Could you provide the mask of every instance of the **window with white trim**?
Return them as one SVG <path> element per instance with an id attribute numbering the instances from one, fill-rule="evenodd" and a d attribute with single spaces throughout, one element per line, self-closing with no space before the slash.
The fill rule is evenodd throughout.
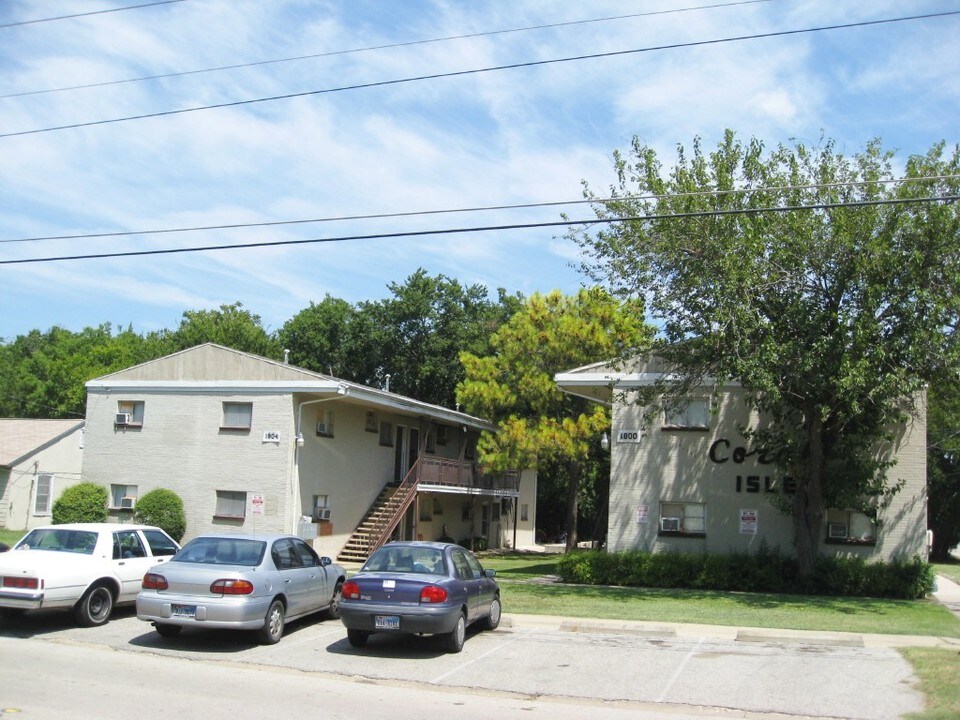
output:
<path id="1" fill-rule="evenodd" d="M 660 502 L 659 533 L 673 535 L 690 535 L 701 536 L 705 535 L 705 519 L 706 511 L 704 503 L 682 502 Z"/>
<path id="2" fill-rule="evenodd" d="M 250 430 L 252 423 L 252 402 L 222 402 L 222 417 L 221 428 L 231 430 Z"/>
<path id="3" fill-rule="evenodd" d="M 110 488 L 111 508 L 128 509 L 133 509 L 138 497 L 138 486 L 134 485 L 118 484 L 111 484 Z"/>
<path id="4" fill-rule="evenodd" d="M 52 506 L 53 478 L 52 474 L 45 473 L 37 474 L 36 485 L 36 489 L 34 503 L 34 515 L 44 516 L 50 515 Z"/>
<path id="5" fill-rule="evenodd" d="M 244 518 L 246 514 L 247 500 L 247 493 L 243 491 L 216 490 L 216 503 L 215 516 L 229 518 Z"/>
<path id="6" fill-rule="evenodd" d="M 664 429 L 693 429 L 700 430 L 709 428 L 710 403 L 707 397 L 688 397 L 684 398 L 664 398 Z"/>

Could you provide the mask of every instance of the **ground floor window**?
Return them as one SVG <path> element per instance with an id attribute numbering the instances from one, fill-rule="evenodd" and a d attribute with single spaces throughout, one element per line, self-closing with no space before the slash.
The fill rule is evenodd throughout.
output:
<path id="1" fill-rule="evenodd" d="M 111 484 L 110 488 L 111 496 L 110 508 L 133 509 L 138 496 L 138 486 L 134 485 L 116 484 Z"/>
<path id="2" fill-rule="evenodd" d="M 681 502 L 671 502 L 665 501 L 660 503 L 659 534 L 667 535 L 705 536 L 705 519 L 706 511 L 704 503 Z"/>
<path id="3" fill-rule="evenodd" d="M 236 491 L 216 490 L 216 504 L 215 515 L 218 517 L 241 518 L 245 518 L 247 496 L 246 492 L 240 491 Z"/>
<path id="4" fill-rule="evenodd" d="M 53 474 L 40 473 L 37 477 L 34 510 L 35 515 L 47 515 L 51 514 L 53 482 Z"/>
<path id="5" fill-rule="evenodd" d="M 853 543 L 876 544 L 876 522 L 865 514 L 857 511 L 847 510 L 839 510 L 829 509 L 826 514 L 826 543 Z"/>

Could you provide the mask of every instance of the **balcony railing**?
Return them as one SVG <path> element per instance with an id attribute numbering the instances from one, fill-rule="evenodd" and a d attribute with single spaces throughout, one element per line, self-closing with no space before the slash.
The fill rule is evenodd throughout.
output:
<path id="1" fill-rule="evenodd" d="M 446 486 L 478 490 L 505 491 L 515 492 L 519 490 L 520 475 L 519 471 L 507 471 L 500 473 L 482 473 L 475 463 L 450 459 L 429 457 L 420 457 L 419 462 L 419 485 Z"/>

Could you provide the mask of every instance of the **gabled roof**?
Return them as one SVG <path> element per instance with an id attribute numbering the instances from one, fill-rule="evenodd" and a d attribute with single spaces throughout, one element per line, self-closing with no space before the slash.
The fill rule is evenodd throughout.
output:
<path id="1" fill-rule="evenodd" d="M 436 420 L 480 430 L 494 430 L 495 426 L 483 419 L 397 394 L 356 383 L 212 343 L 206 343 L 89 381 L 86 385 L 88 391 L 107 390 L 137 392 L 170 392 L 183 393 L 198 392 L 249 393 L 297 393 L 323 397 L 341 396 L 344 400 L 413 416 L 425 416 Z"/>
<path id="2" fill-rule="evenodd" d="M 1 418 L 0 423 L 0 467 L 10 468 L 53 444 L 83 426 L 84 420 L 17 419 L 13 418 Z"/>

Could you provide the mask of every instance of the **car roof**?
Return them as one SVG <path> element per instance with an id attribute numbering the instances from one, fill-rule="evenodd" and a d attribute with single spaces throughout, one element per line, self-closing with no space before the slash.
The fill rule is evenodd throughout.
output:
<path id="1" fill-rule="evenodd" d="M 204 533 L 191 539 L 191 540 L 202 539 L 235 540 L 252 540 L 264 542 L 272 542 L 276 540 L 285 538 L 296 539 L 300 539 L 293 535 L 282 533 L 259 533 L 253 534 L 231 533 Z"/>
<path id="2" fill-rule="evenodd" d="M 160 528 L 153 526 L 128 523 L 124 524 L 116 523 L 70 523 L 39 526 L 30 530 L 80 530 L 100 532 L 107 532 L 129 530 L 160 530 Z"/>

